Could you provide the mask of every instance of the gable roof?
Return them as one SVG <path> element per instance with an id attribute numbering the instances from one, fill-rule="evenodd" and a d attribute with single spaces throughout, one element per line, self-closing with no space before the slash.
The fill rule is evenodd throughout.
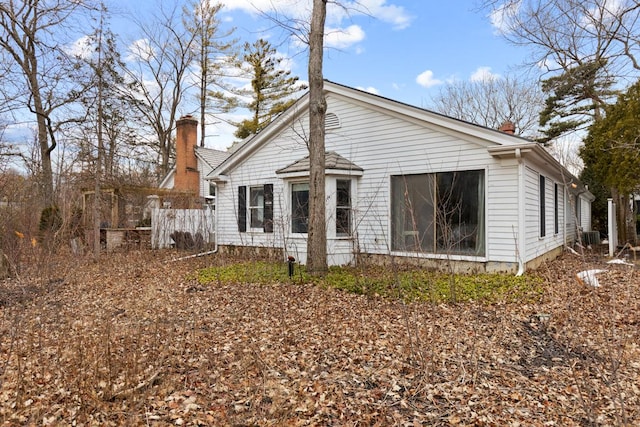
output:
<path id="1" fill-rule="evenodd" d="M 195 148 L 195 155 L 205 163 L 212 170 L 222 163 L 222 162 L 232 154 L 228 152 L 220 150 L 197 146 Z M 160 182 L 158 186 L 160 188 L 167 188 L 176 171 L 175 164 Z M 211 171 L 202 171 L 208 173 Z"/>
<path id="2" fill-rule="evenodd" d="M 199 158 L 213 169 L 223 162 L 231 153 L 224 151 L 204 147 L 196 146 L 195 151 L 196 156 Z"/>
<path id="3" fill-rule="evenodd" d="M 563 171 L 563 175 L 573 178 L 575 182 L 579 181 L 538 143 L 522 137 L 455 118 L 357 89 L 326 80 L 323 87 L 325 94 L 347 99 L 352 103 L 379 110 L 387 114 L 398 116 L 404 119 L 441 128 L 444 131 L 451 131 L 482 140 L 488 144 L 488 152 L 495 157 L 516 157 L 526 154 L 531 154 L 540 158 L 545 162 L 553 164 Z M 254 152 L 289 125 L 298 117 L 308 111 L 309 99 L 309 93 L 307 92 L 259 133 L 247 139 L 228 157 L 205 178 L 217 181 L 225 181 L 228 174 Z M 288 166 L 294 167 L 295 163 Z M 297 167 L 303 167 L 300 163 Z"/>

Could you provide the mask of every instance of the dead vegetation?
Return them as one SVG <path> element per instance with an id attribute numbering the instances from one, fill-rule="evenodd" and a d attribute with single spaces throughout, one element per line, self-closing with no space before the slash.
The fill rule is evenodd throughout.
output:
<path id="1" fill-rule="evenodd" d="M 596 256 L 589 260 L 569 254 L 537 271 L 545 280 L 543 297 L 537 303 L 455 304 L 404 303 L 393 300 L 362 296 L 306 284 L 267 285 L 218 283 L 203 285 L 193 279 L 196 269 L 227 261 L 215 256 L 169 262 L 175 254 L 158 251 L 106 255 L 98 262 L 66 255 L 67 267 L 49 261 L 45 274 L 25 269 L 19 277 L 0 283 L 0 421 L 5 425 L 523 425 L 594 426 L 640 424 L 640 353 L 639 346 L 640 278 L 636 267 L 606 264 Z M 578 271 L 595 267 L 609 270 L 600 276 L 601 288 L 585 287 L 574 279 Z"/>

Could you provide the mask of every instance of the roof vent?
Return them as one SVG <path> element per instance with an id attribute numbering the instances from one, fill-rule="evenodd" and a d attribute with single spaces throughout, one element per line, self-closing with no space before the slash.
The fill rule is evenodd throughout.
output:
<path id="1" fill-rule="evenodd" d="M 338 117 L 335 113 L 329 112 L 325 115 L 325 130 L 339 128 L 340 126 L 340 121 Z"/>

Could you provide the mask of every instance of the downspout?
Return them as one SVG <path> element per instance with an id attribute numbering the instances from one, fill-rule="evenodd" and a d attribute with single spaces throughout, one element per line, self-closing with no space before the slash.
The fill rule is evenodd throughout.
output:
<path id="1" fill-rule="evenodd" d="M 525 183 L 524 164 L 520 148 L 515 148 L 515 157 L 518 163 L 518 229 L 517 252 L 518 256 L 517 260 L 518 264 L 518 270 L 515 276 L 522 276 L 525 271 L 525 265 L 523 258 L 526 249 L 525 234 L 525 212 L 524 205 L 526 197 L 525 192 Z"/>
<path id="2" fill-rule="evenodd" d="M 213 184 L 215 188 L 215 193 L 214 216 L 214 232 L 215 230 L 214 239 L 214 247 L 212 251 L 211 250 L 210 254 L 217 253 L 218 249 L 218 217 L 217 213 L 218 211 L 217 207 L 219 192 L 217 183 L 213 182 Z"/>
<path id="3" fill-rule="evenodd" d="M 563 174 L 563 180 L 566 184 L 563 187 L 563 213 L 562 217 L 563 243 L 564 247 L 563 250 L 567 250 L 568 246 L 567 225 L 567 203 L 570 198 L 570 193 L 569 188 Z"/>

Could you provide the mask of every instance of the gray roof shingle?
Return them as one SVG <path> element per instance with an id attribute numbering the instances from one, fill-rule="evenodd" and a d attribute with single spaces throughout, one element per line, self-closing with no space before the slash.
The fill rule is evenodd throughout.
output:
<path id="1" fill-rule="evenodd" d="M 353 171 L 364 171 L 363 169 L 344 157 L 333 151 L 325 152 L 325 168 L 327 169 Z M 297 172 L 309 171 L 310 167 L 310 161 L 309 156 L 307 156 L 287 166 L 276 171 L 277 174 Z"/>

